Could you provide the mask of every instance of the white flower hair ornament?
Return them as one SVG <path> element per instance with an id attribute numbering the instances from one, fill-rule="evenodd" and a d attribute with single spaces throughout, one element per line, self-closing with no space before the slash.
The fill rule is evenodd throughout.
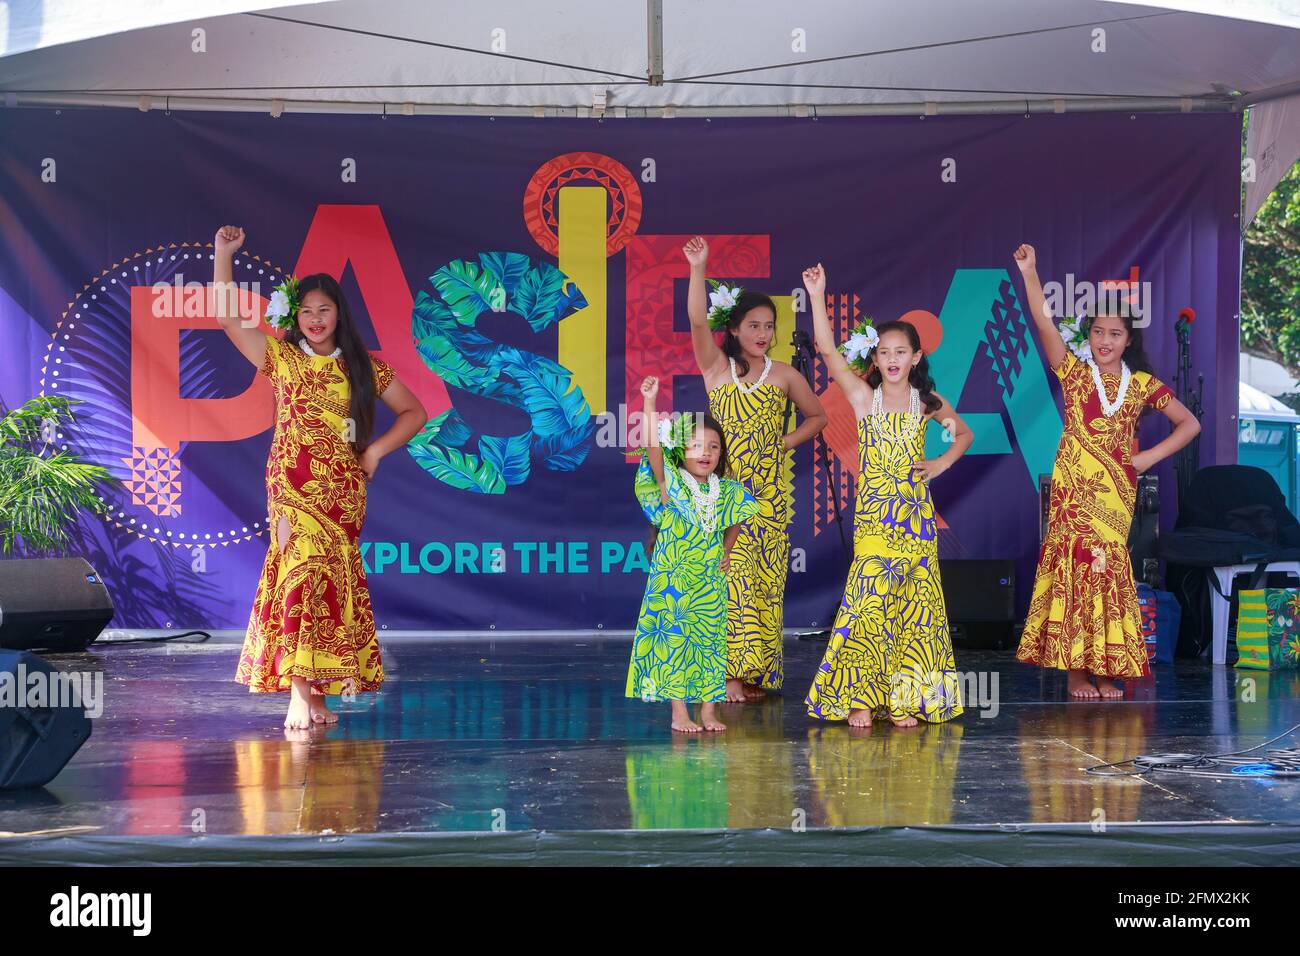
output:
<path id="1" fill-rule="evenodd" d="M 850 330 L 849 337 L 838 347 L 850 368 L 861 374 L 867 373 L 870 368 L 869 357 L 871 352 L 879 343 L 879 336 L 872 324 L 872 320 L 868 317 L 861 323 Z"/>
<path id="2" fill-rule="evenodd" d="M 685 461 L 685 448 L 694 432 L 696 424 L 696 416 L 685 413 L 661 419 L 657 426 L 657 443 L 661 449 L 665 460 L 675 466 L 679 466 Z"/>
<path id="3" fill-rule="evenodd" d="M 710 284 L 715 288 L 709 294 L 710 307 L 707 318 L 708 324 L 711 331 L 715 332 L 723 330 L 731 320 L 734 309 L 744 290 L 738 286 L 728 286 L 716 280 L 709 279 Z"/>
<path id="4" fill-rule="evenodd" d="M 288 332 L 296 326 L 296 319 L 300 304 L 300 296 L 298 279 L 291 275 L 275 288 L 269 299 L 265 319 L 272 327 Z"/>
<path id="5" fill-rule="evenodd" d="M 1085 330 L 1085 319 L 1081 317 L 1067 317 L 1062 319 L 1058 326 L 1058 330 L 1067 348 L 1080 360 L 1085 361 L 1092 357 L 1087 334 Z"/>

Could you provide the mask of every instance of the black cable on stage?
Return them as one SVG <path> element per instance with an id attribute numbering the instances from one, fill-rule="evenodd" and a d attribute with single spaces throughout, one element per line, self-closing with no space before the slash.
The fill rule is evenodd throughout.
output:
<path id="1" fill-rule="evenodd" d="M 1165 753 L 1142 755 L 1122 761 L 1096 765 L 1085 770 L 1088 774 L 1110 777 L 1142 776 L 1155 771 L 1177 773 L 1192 776 L 1226 779 L 1248 777 L 1257 779 L 1267 777 L 1300 778 L 1300 748 L 1281 748 L 1264 752 L 1262 760 L 1235 759 L 1259 750 L 1300 730 L 1300 724 L 1297 724 L 1271 739 L 1248 749 L 1217 754 Z M 1101 772 L 1110 768 L 1121 767 L 1130 764 L 1139 769 L 1131 771 Z"/>
<path id="2" fill-rule="evenodd" d="M 211 638 L 211 634 L 204 630 L 191 630 L 177 634 L 145 638 L 131 638 L 98 642 L 92 646 L 99 647 L 105 647 L 117 645 L 149 643 L 164 643 L 176 641 L 195 635 L 201 635 L 194 643 L 203 643 Z"/>

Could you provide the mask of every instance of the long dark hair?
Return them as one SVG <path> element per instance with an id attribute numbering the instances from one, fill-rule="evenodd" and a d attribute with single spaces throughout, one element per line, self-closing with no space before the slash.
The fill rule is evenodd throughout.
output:
<path id="1" fill-rule="evenodd" d="M 1129 335 L 1130 339 L 1121 359 L 1132 371 L 1139 371 L 1154 375 L 1152 365 L 1145 351 L 1142 329 L 1134 327 L 1132 316 L 1120 314 L 1121 310 L 1104 307 L 1094 307 L 1086 311 L 1082 329 L 1084 336 L 1090 339 L 1091 328 L 1095 317 L 1106 317 L 1120 319 Z"/>
<path id="2" fill-rule="evenodd" d="M 374 422 L 375 386 L 371 357 L 357 330 L 345 298 L 337 280 L 327 273 L 314 273 L 299 279 L 299 302 L 309 291 L 318 290 L 333 302 L 337 311 L 337 320 L 334 334 L 337 346 L 341 351 L 349 383 L 350 399 L 349 415 L 355 427 L 352 449 L 359 457 L 371 440 Z M 307 338 L 296 325 L 285 333 L 285 340 L 296 346 Z"/>
<path id="3" fill-rule="evenodd" d="M 771 310 L 775 321 L 777 311 L 774 301 L 767 295 L 751 291 L 744 291 L 737 300 L 725 329 L 722 347 L 724 354 L 736 361 L 738 368 L 738 377 L 742 378 L 749 373 L 749 362 L 744 358 L 742 346 L 734 332 L 743 321 L 749 312 L 758 307 L 765 307 Z"/>
<path id="4" fill-rule="evenodd" d="M 910 385 L 918 390 L 924 411 L 928 413 L 933 413 L 942 407 L 942 402 L 934 393 L 935 384 L 930 374 L 927 355 L 922 354 L 921 359 L 910 369 L 908 378 Z M 921 344 L 919 335 L 912 324 L 901 320 L 885 321 L 874 327 L 881 340 L 887 332 L 897 331 L 905 334 L 913 351 L 921 352 Z M 871 364 L 865 380 L 873 389 L 879 388 L 883 377 L 874 362 L 875 348 L 866 358 Z"/>

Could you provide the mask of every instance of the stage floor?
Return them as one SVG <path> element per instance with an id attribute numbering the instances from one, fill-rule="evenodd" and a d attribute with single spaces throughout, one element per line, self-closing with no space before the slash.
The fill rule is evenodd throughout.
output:
<path id="1" fill-rule="evenodd" d="M 1221 863 L 1299 863 L 1300 781 L 1245 779 L 1224 781 L 1169 775 L 1105 779 L 1084 774 L 1084 767 L 1154 752 L 1224 752 L 1254 746 L 1300 722 L 1300 675 L 1247 672 L 1195 662 L 1160 667 L 1119 702 L 1067 701 L 1063 676 L 1017 663 L 1009 652 L 957 650 L 958 670 L 997 676 L 997 707 L 970 706 L 957 721 L 902 730 L 883 723 L 868 731 L 809 720 L 801 703 L 824 643 L 787 640 L 787 692 L 758 704 L 722 706 L 725 734 L 675 735 L 668 730 L 668 707 L 623 698 L 629 640 L 605 637 L 479 641 L 393 639 L 383 648 L 388 681 L 380 694 L 332 702 L 342 723 L 285 739 L 283 695 L 252 695 L 232 681 L 238 647 L 232 644 L 103 646 L 55 659 L 62 668 L 103 670 L 106 702 L 88 743 L 45 790 L 0 793 L 0 862 L 139 862 L 284 860 L 286 852 L 311 862 L 539 862 L 752 860 L 758 862 L 1202 862 L 1209 852 Z"/>

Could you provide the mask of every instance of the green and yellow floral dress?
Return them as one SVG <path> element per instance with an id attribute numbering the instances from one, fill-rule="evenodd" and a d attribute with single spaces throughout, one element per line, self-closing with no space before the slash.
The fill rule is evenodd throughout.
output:
<path id="1" fill-rule="evenodd" d="M 667 460 L 664 465 L 668 504 L 664 505 L 652 468 L 644 455 L 634 481 L 635 494 L 648 520 L 657 530 L 647 585 L 637 624 L 626 686 L 626 696 L 651 701 L 723 702 L 727 672 L 727 581 L 720 567 L 725 529 L 749 519 L 759 509 L 754 497 L 736 481 L 721 478 L 716 509 L 716 526 L 710 531 L 703 527 L 688 487 L 680 471 Z"/>

